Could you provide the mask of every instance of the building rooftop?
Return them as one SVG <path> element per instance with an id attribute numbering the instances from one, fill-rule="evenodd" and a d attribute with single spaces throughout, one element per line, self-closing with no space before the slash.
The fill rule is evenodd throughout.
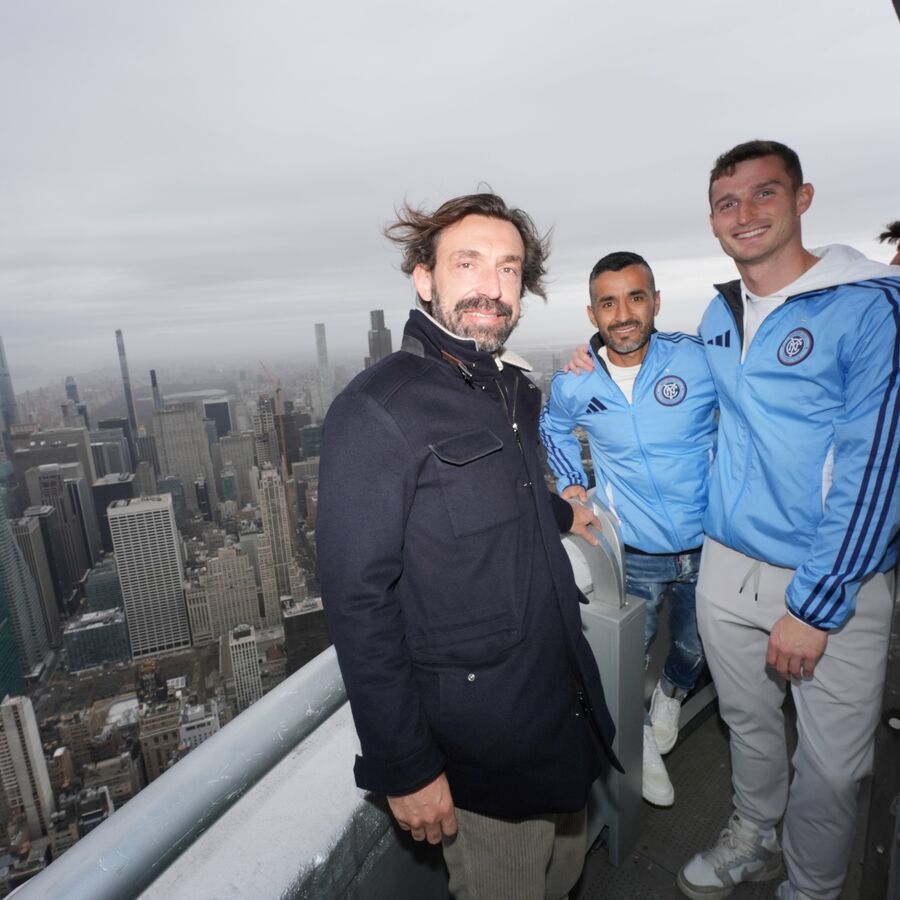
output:
<path id="1" fill-rule="evenodd" d="M 64 626 L 64 633 L 102 627 L 111 624 L 125 621 L 124 613 L 119 607 L 91 612 L 87 612 L 71 618 Z"/>

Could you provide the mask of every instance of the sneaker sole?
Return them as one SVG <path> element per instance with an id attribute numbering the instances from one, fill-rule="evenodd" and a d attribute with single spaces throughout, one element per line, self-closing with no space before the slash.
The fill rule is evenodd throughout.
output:
<path id="1" fill-rule="evenodd" d="M 642 796 L 643 800 L 654 806 L 664 808 L 671 807 L 674 803 L 674 791 L 669 795 L 662 796 L 656 795 L 646 792 L 642 789 Z"/>
<path id="2" fill-rule="evenodd" d="M 697 887 L 688 883 L 683 880 L 682 873 L 679 871 L 676 879 L 679 890 L 686 896 L 694 900 L 721 900 L 731 894 L 735 887 L 707 888 Z"/>
<path id="3" fill-rule="evenodd" d="M 721 900 L 731 894 L 738 885 L 706 888 L 691 884 L 683 878 L 682 869 L 677 874 L 677 886 L 682 893 L 693 900 Z M 783 876 L 784 872 L 782 861 L 779 855 L 777 868 L 769 870 L 765 870 L 750 877 L 743 879 L 741 883 L 749 883 L 770 881 Z"/>

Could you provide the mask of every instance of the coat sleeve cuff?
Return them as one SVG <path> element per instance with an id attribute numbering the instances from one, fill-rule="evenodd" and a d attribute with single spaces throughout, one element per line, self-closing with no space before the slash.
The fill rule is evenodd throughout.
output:
<path id="1" fill-rule="evenodd" d="M 564 534 L 570 532 L 574 519 L 574 512 L 570 503 L 557 495 L 551 493 L 550 496 L 554 514 L 560 533 Z"/>
<path id="2" fill-rule="evenodd" d="M 369 756 L 357 756 L 354 768 L 356 782 L 359 787 L 377 793 L 392 796 L 400 796 L 414 792 L 434 780 L 445 769 L 445 759 L 436 746 L 430 745 L 414 755 L 399 761 L 376 760 Z"/>

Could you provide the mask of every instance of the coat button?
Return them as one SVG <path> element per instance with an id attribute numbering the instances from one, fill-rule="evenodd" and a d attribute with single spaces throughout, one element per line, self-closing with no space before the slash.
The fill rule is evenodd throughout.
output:
<path id="1" fill-rule="evenodd" d="M 466 679 L 470 682 L 474 682 L 477 676 L 473 673 L 469 673 Z"/>

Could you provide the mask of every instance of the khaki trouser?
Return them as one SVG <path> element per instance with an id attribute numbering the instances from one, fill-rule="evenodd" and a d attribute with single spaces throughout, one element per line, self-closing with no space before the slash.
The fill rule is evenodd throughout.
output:
<path id="1" fill-rule="evenodd" d="M 698 627 L 718 695 L 721 715 L 729 727 L 735 810 L 759 827 L 771 827 L 784 817 L 783 844 L 785 862 L 792 885 L 817 900 L 838 898 L 844 880 L 856 824 L 858 784 L 871 771 L 874 731 L 880 711 L 893 600 L 884 574 L 871 575 L 861 586 L 854 615 L 842 628 L 830 633 L 826 649 L 810 680 L 792 680 L 792 696 L 797 712 L 798 745 L 793 758 L 794 776 L 790 785 L 782 708 L 786 682 L 765 664 L 769 630 L 786 613 L 785 592 L 794 571 L 755 561 L 708 538 L 704 546 L 697 589 Z"/>
<path id="2" fill-rule="evenodd" d="M 586 810 L 569 814 L 552 814 L 517 820 L 494 819 L 457 808 L 458 834 L 443 841 L 444 856 L 450 875 L 449 890 L 455 900 L 565 900 L 581 874 L 586 854 Z"/>

